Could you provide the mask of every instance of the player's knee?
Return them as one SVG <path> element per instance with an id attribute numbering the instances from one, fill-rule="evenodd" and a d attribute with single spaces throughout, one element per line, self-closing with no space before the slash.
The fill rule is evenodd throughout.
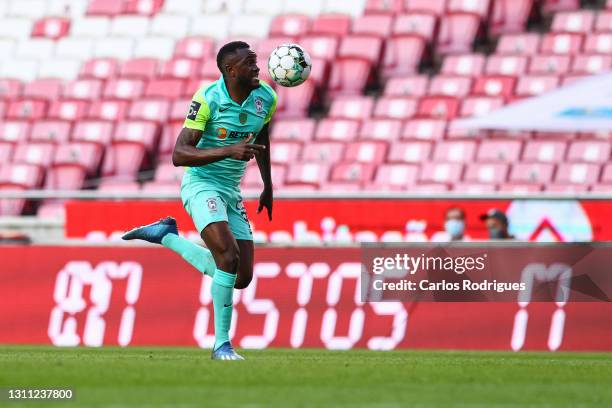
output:
<path id="1" fill-rule="evenodd" d="M 234 288 L 237 289 L 246 289 L 252 280 L 252 276 L 247 276 L 239 275 L 237 279 Z"/>
<path id="2" fill-rule="evenodd" d="M 238 269 L 239 263 L 239 256 L 240 258 L 239 249 L 236 247 L 229 246 L 222 249 L 216 254 L 215 258 L 218 264 L 218 268 L 224 271 L 231 273 L 236 273 Z"/>

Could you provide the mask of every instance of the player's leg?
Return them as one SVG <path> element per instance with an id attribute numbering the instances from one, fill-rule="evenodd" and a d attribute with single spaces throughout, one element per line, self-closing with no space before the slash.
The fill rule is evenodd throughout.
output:
<path id="1" fill-rule="evenodd" d="M 235 288 L 236 289 L 244 289 L 249 285 L 252 279 L 253 275 L 254 246 L 252 240 L 248 240 L 238 239 L 237 242 L 239 249 L 240 257 L 239 266 Z"/>
<path id="2" fill-rule="evenodd" d="M 237 279 L 235 289 L 243 289 L 247 287 L 251 281 L 253 276 L 253 269 L 254 249 L 252 233 L 250 226 L 249 220 L 240 195 L 237 193 L 227 199 L 227 209 L 228 223 L 233 235 L 237 241 L 240 255 L 240 259 Z"/>
<path id="3" fill-rule="evenodd" d="M 214 312 L 215 340 L 212 357 L 213 359 L 228 360 L 239 360 L 244 358 L 235 353 L 231 345 L 229 334 L 233 310 L 233 293 L 240 262 L 240 252 L 238 244 L 231 231 L 227 222 L 215 222 L 206 226 L 201 233 L 202 238 L 211 252 L 217 266 L 213 279 L 211 292 L 212 296 Z"/>

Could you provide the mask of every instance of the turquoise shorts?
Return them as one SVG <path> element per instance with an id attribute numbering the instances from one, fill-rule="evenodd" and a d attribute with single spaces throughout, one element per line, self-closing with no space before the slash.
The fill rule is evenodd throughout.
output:
<path id="1" fill-rule="evenodd" d="M 244 207 L 242 198 L 239 191 L 226 191 L 219 189 L 207 182 L 185 171 L 182 182 L 181 189 L 181 197 L 183 205 L 186 210 L 191 217 L 200 235 L 205 227 L 214 222 L 227 222 L 232 233 L 237 240 L 253 240 L 251 228 L 246 211 Z"/>

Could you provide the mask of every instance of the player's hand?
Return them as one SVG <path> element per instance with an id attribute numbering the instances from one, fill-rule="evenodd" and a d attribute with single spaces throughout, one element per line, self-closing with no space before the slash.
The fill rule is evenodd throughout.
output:
<path id="1" fill-rule="evenodd" d="M 249 143 L 253 140 L 254 136 L 252 135 L 246 139 L 231 146 L 228 146 L 227 149 L 228 157 L 238 160 L 244 161 L 248 161 L 252 159 L 261 152 L 265 150 L 265 146 Z"/>
<path id="2" fill-rule="evenodd" d="M 272 219 L 273 197 L 272 187 L 266 187 L 260 196 L 259 205 L 257 212 L 258 214 L 262 211 L 264 207 L 267 209 L 268 215 L 270 222 Z"/>

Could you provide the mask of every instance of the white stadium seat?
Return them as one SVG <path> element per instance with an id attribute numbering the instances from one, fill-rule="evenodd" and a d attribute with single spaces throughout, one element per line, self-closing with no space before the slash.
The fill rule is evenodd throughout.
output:
<path id="1" fill-rule="evenodd" d="M 33 26 L 33 21 L 27 19 L 21 18 L 3 18 L 0 24 L 0 38 L 10 38 L 14 39 L 29 38 L 31 34 Z"/>
<path id="2" fill-rule="evenodd" d="M 165 1 L 162 9 L 164 13 L 182 15 L 189 16 L 195 14 L 200 14 L 202 11 L 202 7 L 204 2 L 201 0 L 182 0 L 178 1 Z"/>
<path id="3" fill-rule="evenodd" d="M 97 41 L 95 46 L 94 53 L 94 57 L 112 57 L 122 59 L 130 59 L 134 54 L 134 40 L 126 38 L 105 38 Z"/>
<path id="4" fill-rule="evenodd" d="M 47 10 L 48 2 L 44 0 L 11 0 L 10 5 L 6 13 L 7 15 L 17 17 L 23 17 L 27 18 L 31 20 L 35 20 L 42 17 L 46 15 L 48 11 Z M 3 0 L 3 2 L 7 2 L 7 0 Z"/>
<path id="5" fill-rule="evenodd" d="M 238 14 L 242 12 L 244 8 L 244 0 L 205 0 L 203 12 L 207 14 L 210 13 L 221 13 Z"/>
<path id="6" fill-rule="evenodd" d="M 135 48 L 133 56 L 137 58 L 145 57 L 149 57 L 161 59 L 169 59 L 173 54 L 175 46 L 175 41 L 169 38 L 159 37 L 149 37 L 138 41 Z"/>
<path id="7" fill-rule="evenodd" d="M 84 16 L 86 12 L 88 5 L 88 0 L 48 0 L 48 15 L 57 16 L 61 16 L 73 18 L 78 18 Z"/>
<path id="8" fill-rule="evenodd" d="M 9 62 L 4 62 L 0 76 L 1 78 L 18 79 L 24 81 L 32 81 L 37 77 L 38 73 L 38 62 L 29 60 L 30 61 L 22 60 L 12 60 Z"/>
<path id="9" fill-rule="evenodd" d="M 145 37 L 149 32 L 151 20 L 147 17 L 143 16 L 117 16 L 112 21 L 110 29 L 110 35 L 117 37 Z"/>
<path id="10" fill-rule="evenodd" d="M 16 46 L 14 41 L 10 40 L 0 39 L 0 59 L 6 59 L 14 55 L 15 49 Z"/>
<path id="11" fill-rule="evenodd" d="M 270 28 L 271 17 L 267 16 L 244 15 L 240 16 L 236 16 L 232 19 L 230 29 L 230 36 L 246 36 L 250 37 L 263 38 L 267 36 Z"/>
<path id="12" fill-rule="evenodd" d="M 267 0 L 263 1 L 259 0 L 246 0 L 244 6 L 244 10 L 245 14 L 265 14 L 273 16 L 282 13 L 283 4 L 287 1 L 279 0 Z"/>
<path id="13" fill-rule="evenodd" d="M 320 14 L 323 9 L 323 0 L 294 1 L 287 0 L 284 5 L 283 12 L 285 14 L 302 14 L 314 17 Z"/>
<path id="14" fill-rule="evenodd" d="M 326 14 L 347 14 L 353 17 L 357 17 L 362 15 L 365 7 L 365 0 L 326 0 L 322 11 Z"/>
<path id="15" fill-rule="evenodd" d="M 150 32 L 152 36 L 156 36 L 176 38 L 182 38 L 186 36 L 189 28 L 189 19 L 187 16 L 171 15 L 159 14 L 152 19 L 151 30 Z"/>
<path id="16" fill-rule="evenodd" d="M 55 52 L 55 56 L 61 58 L 73 58 L 75 59 L 84 60 L 92 58 L 94 54 L 94 45 L 95 43 L 93 39 L 68 37 L 58 40 L 56 43 Z"/>
<path id="17" fill-rule="evenodd" d="M 81 63 L 77 60 L 54 60 L 41 63 L 38 75 L 41 78 L 54 78 L 68 80 L 76 78 L 80 68 Z"/>
<path id="18" fill-rule="evenodd" d="M 15 51 L 16 57 L 20 59 L 28 59 L 45 60 L 50 58 L 54 53 L 55 44 L 53 40 L 47 39 L 31 39 L 29 40 L 23 40 L 19 42 Z"/>
<path id="19" fill-rule="evenodd" d="M 71 24 L 70 35 L 73 37 L 83 37 L 104 38 L 109 36 L 111 19 L 104 17 L 85 17 L 83 18 L 78 18 L 73 20 Z"/>
<path id="20" fill-rule="evenodd" d="M 202 36 L 217 39 L 222 39 L 227 37 L 229 33 L 230 17 L 228 14 L 217 14 L 215 15 L 197 15 L 192 17 L 189 29 L 189 34 L 192 36 Z"/>

